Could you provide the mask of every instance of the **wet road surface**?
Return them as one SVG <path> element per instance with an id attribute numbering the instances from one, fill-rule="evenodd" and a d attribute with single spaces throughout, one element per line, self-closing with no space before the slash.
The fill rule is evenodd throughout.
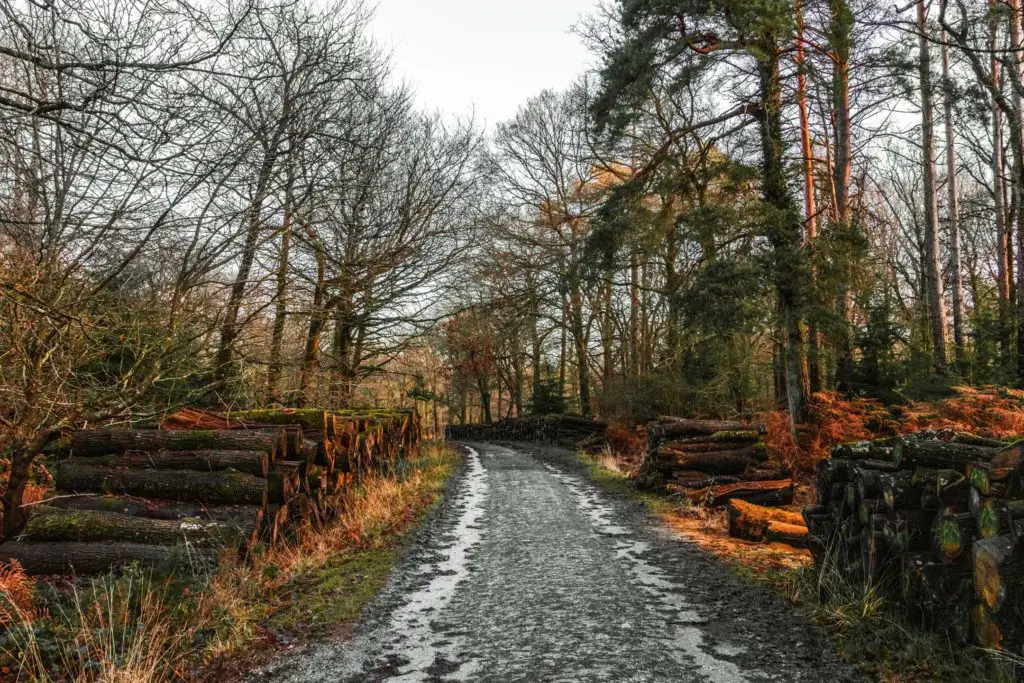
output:
<path id="1" fill-rule="evenodd" d="M 859 681 L 853 670 L 838 660 L 826 638 L 791 606 L 762 589 L 741 583 L 715 561 L 652 522 L 634 501 L 610 498 L 585 481 L 574 458 L 556 450 L 524 445 L 512 447 L 473 444 L 466 466 L 442 504 L 420 532 L 380 595 L 369 605 L 349 640 L 319 644 L 283 659 L 252 679 L 271 681 L 676 681 Z"/>

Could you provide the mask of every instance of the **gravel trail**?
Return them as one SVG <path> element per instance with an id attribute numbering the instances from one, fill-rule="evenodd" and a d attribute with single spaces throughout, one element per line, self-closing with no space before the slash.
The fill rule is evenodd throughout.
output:
<path id="1" fill-rule="evenodd" d="M 588 681 L 599 682 L 654 681 L 731 683 L 741 681 L 861 681 L 855 670 L 838 660 L 826 637 L 793 608 L 765 590 L 741 583 L 714 560 L 651 521 L 637 502 L 608 496 L 586 481 L 577 462 L 563 451 L 525 445 L 473 444 L 464 470 L 435 514 L 422 528 L 378 597 L 368 606 L 350 638 L 344 641 L 321 643 L 283 659 L 255 675 L 253 681 Z"/>

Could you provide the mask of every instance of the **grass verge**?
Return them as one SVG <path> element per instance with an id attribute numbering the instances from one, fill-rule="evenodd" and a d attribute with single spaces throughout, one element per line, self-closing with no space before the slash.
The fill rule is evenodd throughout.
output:
<path id="1" fill-rule="evenodd" d="M 27 593 L 24 575 L 0 573 L 0 624 L 7 627 L 0 640 L 0 678 L 5 680 L 154 682 L 189 680 L 231 680 L 283 647 L 297 644 L 310 636 L 334 633 L 352 620 L 383 585 L 396 560 L 404 537 L 438 500 L 461 458 L 444 444 L 428 443 L 394 475 L 370 475 L 352 492 L 344 513 L 324 529 L 307 532 L 280 547 L 264 550 L 250 562 L 226 555 L 212 574 L 163 576 L 135 567 L 82 582 L 70 581 L 63 585 L 40 583 Z"/>
<path id="2" fill-rule="evenodd" d="M 676 503 L 664 497 L 638 491 L 621 463 L 608 453 L 597 457 L 579 453 L 579 457 L 595 484 L 612 495 L 627 495 L 641 501 L 654 516 L 716 556 L 731 570 L 746 581 L 766 585 L 799 608 L 828 633 L 841 656 L 854 663 L 875 680 L 891 683 L 907 683 L 921 681 L 945 681 L 960 683 L 981 683 L 993 680 L 990 666 L 981 650 L 956 645 L 908 620 L 898 605 L 886 600 L 874 590 L 851 585 L 837 572 L 813 565 L 808 553 L 777 544 L 752 543 L 728 537 L 724 515 L 684 503 Z"/>

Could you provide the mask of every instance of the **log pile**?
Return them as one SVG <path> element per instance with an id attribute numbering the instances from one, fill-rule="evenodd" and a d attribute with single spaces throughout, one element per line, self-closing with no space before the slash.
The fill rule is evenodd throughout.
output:
<path id="1" fill-rule="evenodd" d="M 133 562 L 154 566 L 171 562 L 187 568 L 210 565 L 219 549 L 233 548 L 245 553 L 255 544 L 275 544 L 300 528 L 321 525 L 343 509 L 345 488 L 372 468 L 392 468 L 416 448 L 422 433 L 416 411 L 332 412 L 320 410 L 275 410 L 217 414 L 190 411 L 170 417 L 161 429 L 109 428 L 72 432 L 67 456 L 51 465 L 57 494 L 31 509 L 21 535 L 0 545 L 0 560 L 17 559 L 28 573 L 91 573 Z"/>
<path id="2" fill-rule="evenodd" d="M 836 446 L 830 459 L 820 462 L 817 472 L 817 504 L 804 510 L 811 550 L 818 562 L 833 565 L 846 581 L 874 586 L 900 600 L 914 617 L 958 643 L 974 642 L 985 648 L 1024 656 L 1024 441 L 1012 444 L 950 431 L 932 431 L 906 436 Z"/>
<path id="3" fill-rule="evenodd" d="M 637 485 L 646 490 L 667 491 L 694 503 L 721 506 L 734 499 L 766 506 L 782 506 L 792 503 L 794 490 L 790 473 L 771 463 L 763 439 L 766 431 L 764 426 L 746 422 L 702 420 L 663 417 L 648 427 L 648 447 L 644 462 L 637 477 Z"/>
<path id="4" fill-rule="evenodd" d="M 489 424 L 477 424 L 449 425 L 446 429 L 446 439 L 460 441 L 525 441 L 546 443 L 563 447 L 574 448 L 590 444 L 603 439 L 608 426 L 607 422 L 575 415 L 562 414 L 558 415 L 530 416 L 515 418 L 508 418 Z"/>

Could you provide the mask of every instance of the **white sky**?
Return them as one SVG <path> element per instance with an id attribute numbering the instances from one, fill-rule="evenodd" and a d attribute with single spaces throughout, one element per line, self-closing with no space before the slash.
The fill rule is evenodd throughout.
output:
<path id="1" fill-rule="evenodd" d="M 495 123 L 510 118 L 527 98 L 546 88 L 558 89 L 567 86 L 586 70 L 592 58 L 570 29 L 599 4 L 597 0 L 379 0 L 372 32 L 384 48 L 392 52 L 395 76 L 408 82 L 416 91 L 419 103 L 423 108 L 458 115 L 474 112 L 477 120 L 491 128 Z"/>

